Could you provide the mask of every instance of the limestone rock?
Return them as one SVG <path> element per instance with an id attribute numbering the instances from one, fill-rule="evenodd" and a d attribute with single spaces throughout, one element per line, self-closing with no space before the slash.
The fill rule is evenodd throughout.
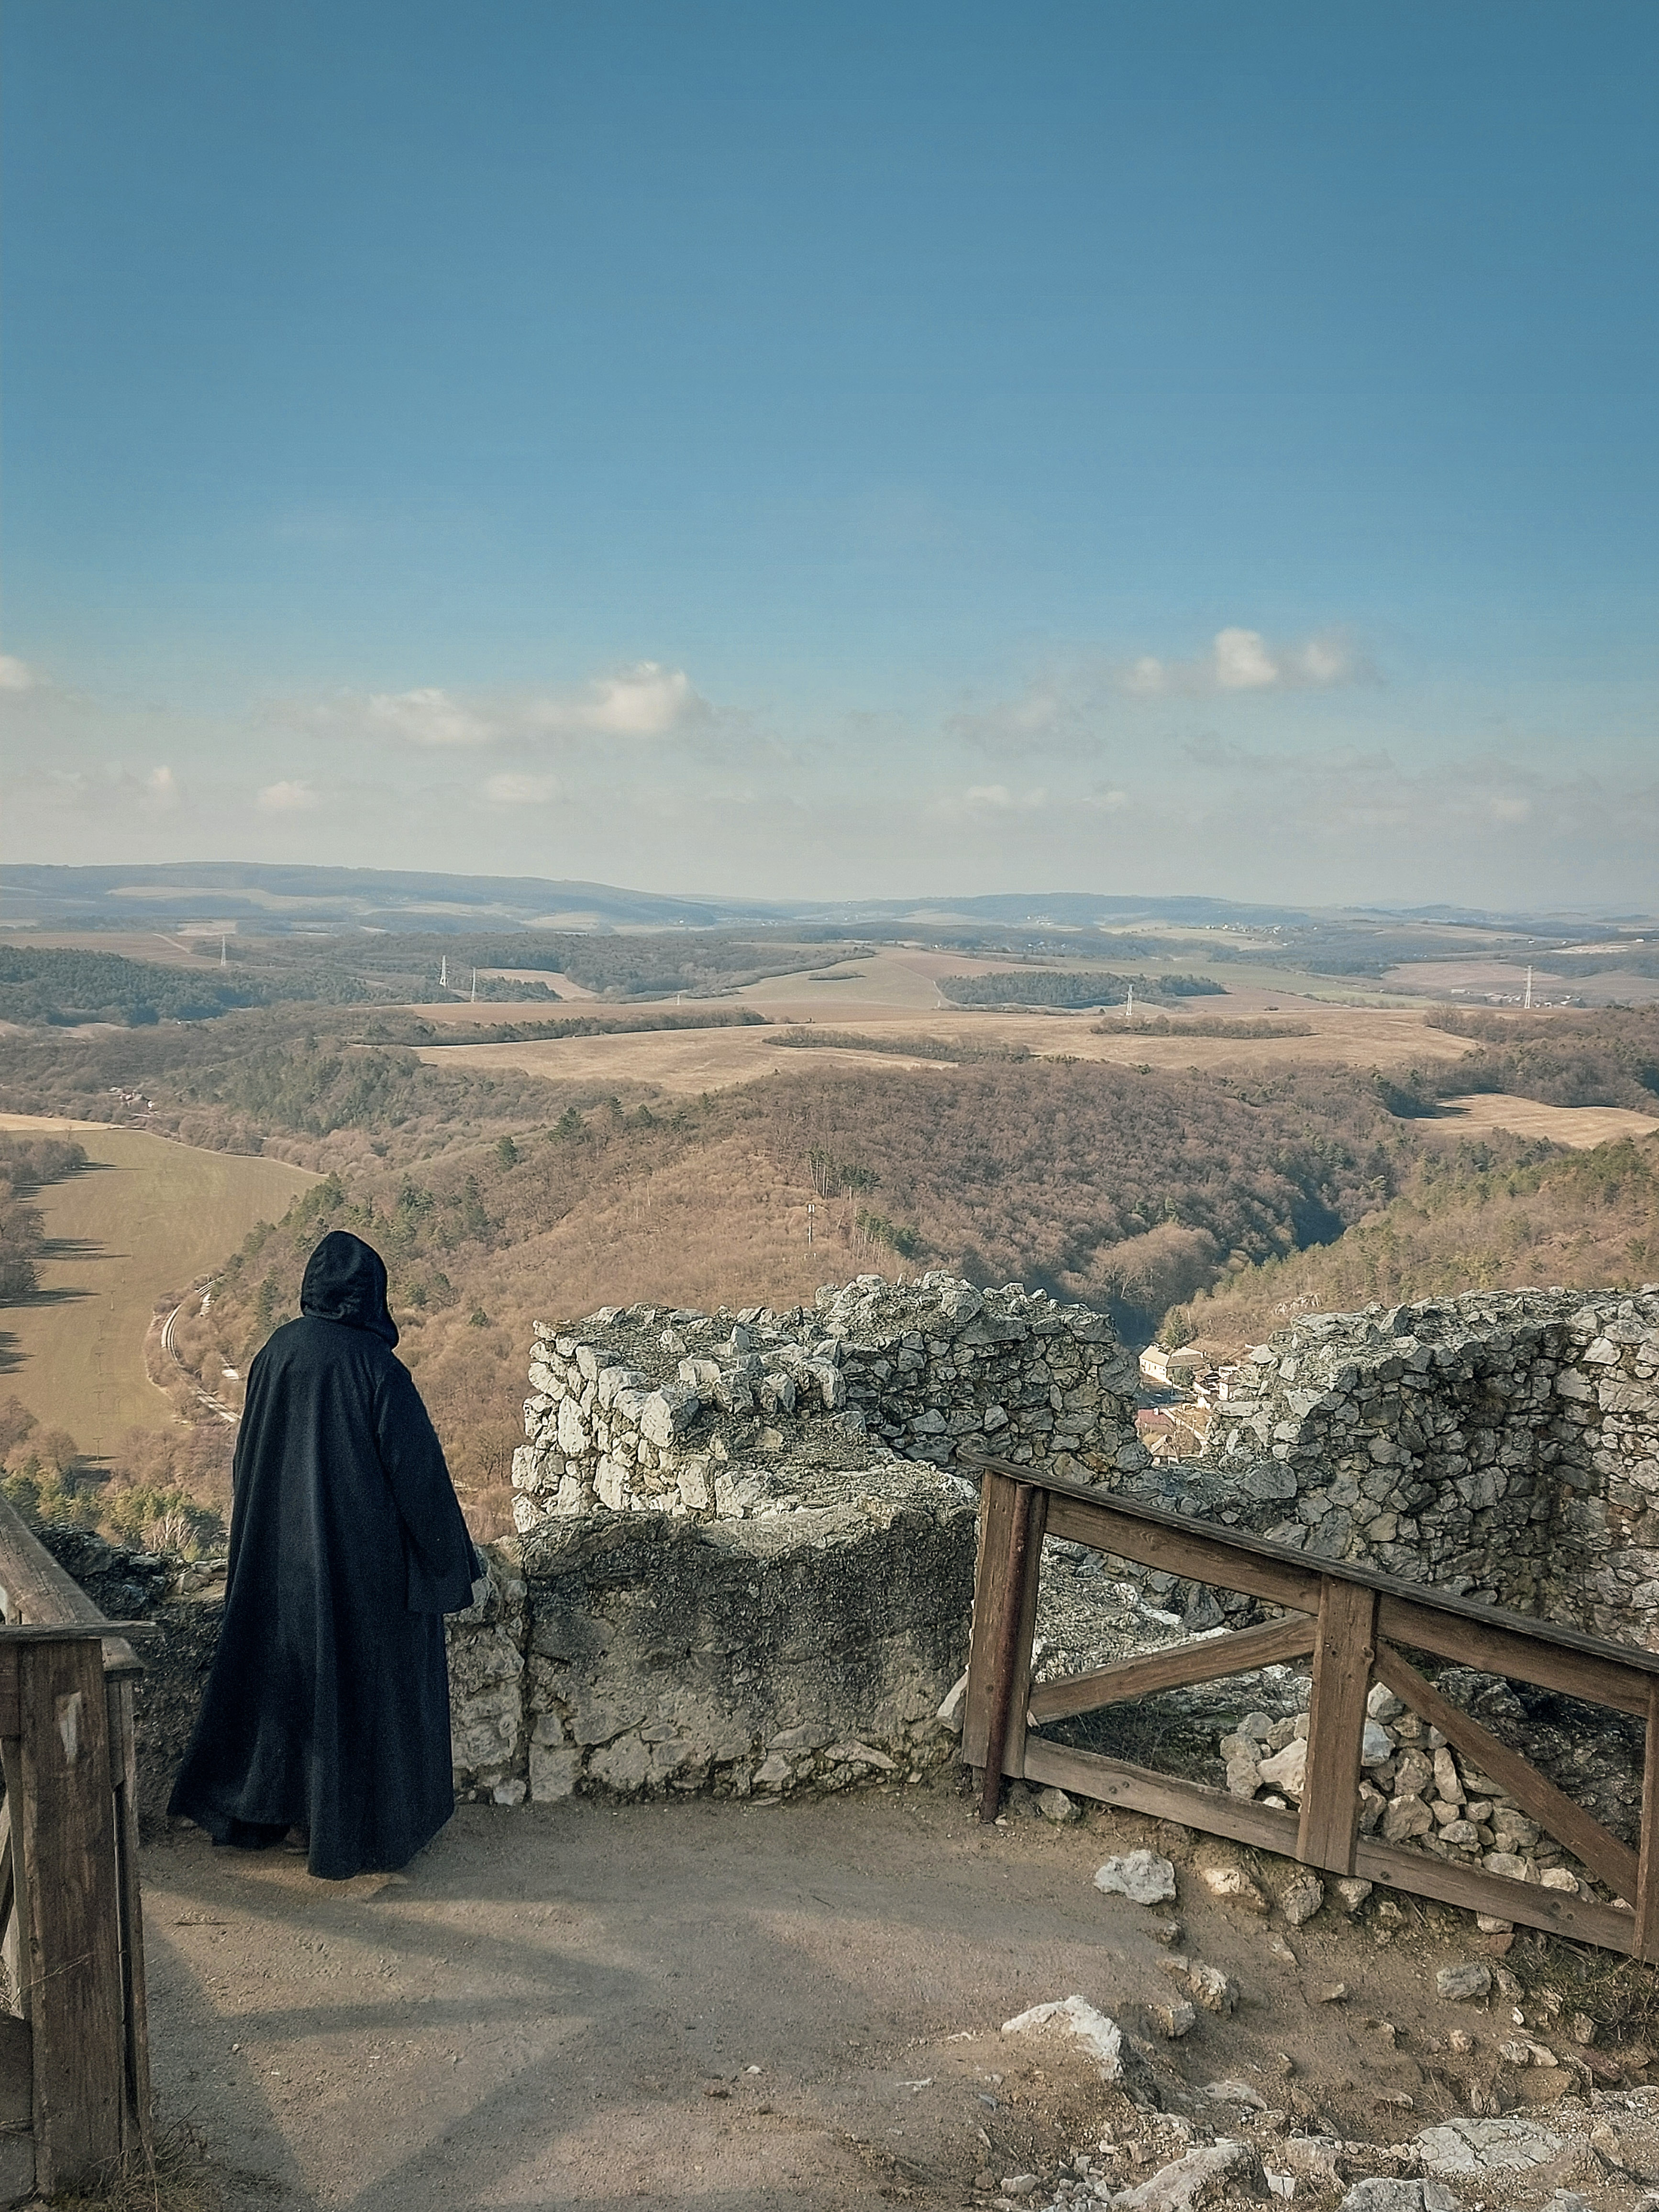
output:
<path id="1" fill-rule="evenodd" d="M 1195 2212 L 1197 2208 L 1218 2199 L 1232 2186 L 1243 2185 L 1252 2166 L 1260 2185 L 1260 2165 L 1248 2144 L 1223 2137 L 1213 2143 L 1194 2149 L 1156 2172 L 1147 2181 L 1115 2194 L 1111 2201 L 1115 2212 Z"/>
<path id="2" fill-rule="evenodd" d="M 1281 1912 L 1292 1927 L 1300 1927 L 1319 1911 L 1323 1904 L 1325 1893 L 1323 1884 L 1315 1876 L 1307 1875 L 1291 1880 L 1279 1894 L 1278 1902 Z"/>
<path id="3" fill-rule="evenodd" d="M 1459 2212 L 1459 2201 L 1443 2182 L 1433 2179 L 1411 2179 L 1370 2176 L 1355 2184 L 1340 2200 L 1340 2212 Z"/>
<path id="4" fill-rule="evenodd" d="M 1449 2002 L 1465 2002 L 1486 1997 L 1492 1990 L 1492 1978 L 1490 1966 L 1476 1961 L 1448 1966 L 1438 1970 L 1436 1975 L 1436 1992 L 1439 1997 Z"/>
<path id="5" fill-rule="evenodd" d="M 1210 1896 L 1219 1900 L 1237 1905 L 1248 1911 L 1265 1914 L 1268 1909 L 1267 1900 L 1256 1883 L 1243 1869 L 1236 1865 L 1211 1865 L 1200 1869 L 1200 1879 Z"/>
<path id="6" fill-rule="evenodd" d="M 1123 2073 L 1121 2033 L 1115 2022 L 1100 2012 L 1081 1996 L 1074 1994 L 1062 2000 L 1040 2004 L 1003 2023 L 1002 2034 L 1029 2033 L 1051 2026 L 1073 2037 L 1097 2065 L 1103 2082 L 1118 2081 Z"/>
<path id="7" fill-rule="evenodd" d="M 1260 1771 L 1262 1784 L 1298 1802 L 1303 1795 L 1306 1769 L 1307 1747 L 1305 1738 L 1294 1738 L 1279 1751 L 1261 1762 Z"/>
<path id="8" fill-rule="evenodd" d="M 1143 1847 L 1121 1856 L 1111 1857 L 1097 1870 L 1093 1885 L 1103 1893 L 1123 1895 L 1133 1903 L 1152 1906 L 1174 1901 L 1176 1896 L 1176 1872 L 1170 1861 Z"/>
<path id="9" fill-rule="evenodd" d="M 1435 2177 L 1522 2171 L 1549 2163 L 1565 2147 L 1564 2138 L 1517 2116 L 1491 2118 L 1457 2118 L 1420 2131 L 1415 2141 L 1419 2154 L 1429 2174 Z"/>
<path id="10" fill-rule="evenodd" d="M 1196 2013 L 1193 2005 L 1184 1999 L 1170 1996 L 1153 2000 L 1148 2008 L 1148 2016 L 1157 2033 L 1167 2039 L 1173 2040 L 1183 2039 L 1196 2024 Z"/>
<path id="11" fill-rule="evenodd" d="M 1050 1786 L 1039 1792 L 1036 1801 L 1038 1810 L 1044 1819 L 1054 1825 L 1066 1825 L 1080 1819 L 1080 1809 L 1062 1790 Z"/>

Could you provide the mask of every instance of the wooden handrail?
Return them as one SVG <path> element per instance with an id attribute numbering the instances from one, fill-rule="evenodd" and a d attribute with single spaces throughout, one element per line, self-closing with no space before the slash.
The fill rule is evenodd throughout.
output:
<path id="1" fill-rule="evenodd" d="M 1328 1873 L 1355 1875 L 1659 1962 L 1659 1656 L 1333 1560 L 977 1452 L 959 1454 L 963 1469 L 982 1479 L 980 1540 L 962 1755 L 981 1775 L 985 1817 L 994 1813 L 1001 1777 L 1025 1777 L 1282 1853 Z M 1313 1656 L 1306 1769 L 1299 1813 L 1233 1797 L 1223 1791 L 1046 1741 L 1030 1730 L 1102 1705 L 1247 1671 L 1304 1652 Z M 1359 1834 L 1359 1763 L 1368 1689 L 1378 1680 L 1494 1778 L 1537 1823 L 1616 1891 L 1613 1905 L 1520 1881 Z M 1031 1647 L 1045 1532 L 1191 1580 L 1253 1595 L 1285 1608 L 1287 1620 L 1180 1644 L 1030 1690 Z M 1525 1760 L 1449 1703 L 1395 1647 L 1399 1644 L 1642 1717 L 1647 1729 L 1639 1852 L 1633 1852 Z M 1018 1554 L 1007 1539 L 1018 1497 L 1029 1499 L 1035 1541 Z M 1000 1726 L 1009 1694 L 1024 1691 L 1024 1726 Z"/>
<path id="2" fill-rule="evenodd" d="M 87 2184 L 128 2149 L 151 2146 L 151 2109 L 137 1837 L 134 1680 L 143 1669 L 129 1638 L 153 1632 L 153 1623 L 111 1623 L 0 1497 L 0 1759 L 6 1793 L 0 1812 L 0 1947 L 18 2008 L 28 2024 L 35 2185 L 41 2195 Z"/>

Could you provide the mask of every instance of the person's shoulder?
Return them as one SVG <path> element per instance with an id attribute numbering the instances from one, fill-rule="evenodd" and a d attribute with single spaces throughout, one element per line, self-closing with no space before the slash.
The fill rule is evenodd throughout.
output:
<path id="1" fill-rule="evenodd" d="M 274 1358 L 276 1364 L 350 1364 L 377 1368 L 392 1360 L 388 1349 L 369 1332 L 314 1316 L 302 1315 L 281 1325 L 267 1341 L 260 1358 Z"/>

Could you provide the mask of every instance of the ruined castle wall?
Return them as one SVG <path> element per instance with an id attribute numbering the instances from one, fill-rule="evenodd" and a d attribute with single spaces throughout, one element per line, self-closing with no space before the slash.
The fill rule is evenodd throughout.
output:
<path id="1" fill-rule="evenodd" d="M 893 1455 L 944 1466 L 969 1436 L 1005 1456 L 1086 1481 L 1107 1481 L 1147 1463 L 1133 1424 L 1137 1370 L 1103 1316 L 1017 1287 L 984 1291 L 941 1273 L 907 1285 L 871 1276 L 820 1291 L 814 1308 L 707 1315 L 647 1307 L 602 1310 L 565 1331 L 538 1327 L 525 1412 L 527 1442 L 514 1456 L 515 1523 L 521 1534 L 599 1510 L 643 1510 L 708 1522 L 799 1507 L 805 1493 L 799 1478 L 802 1460 L 849 1468 Z"/>
<path id="2" fill-rule="evenodd" d="M 1650 1648 L 1659 1648 L 1659 1287 L 1634 1295 L 1528 1291 L 1487 1293 L 1297 1321 L 1255 1351 L 1256 1390 L 1215 1408 L 1197 1481 L 1231 1504 L 1246 1525 L 1274 1540 Z"/>

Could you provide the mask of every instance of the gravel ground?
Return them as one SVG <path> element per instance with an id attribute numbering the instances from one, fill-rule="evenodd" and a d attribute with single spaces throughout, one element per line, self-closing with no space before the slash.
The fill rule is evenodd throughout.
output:
<path id="1" fill-rule="evenodd" d="M 718 2212 L 994 2203 L 1004 2177 L 1042 2176 L 1024 2205 L 1048 2204 L 1075 2151 L 1091 2154 L 1091 2197 L 1142 2180 L 1193 2134 L 1243 2133 L 1271 2169 L 1287 2133 L 1389 2143 L 1486 2100 L 1509 2014 L 1436 1999 L 1435 1967 L 1484 1953 L 1468 1920 L 1376 1899 L 1357 1923 L 1328 1905 L 1304 1927 L 1213 1899 L 1201 1874 L 1215 1846 L 1123 1816 L 1050 1826 L 1022 1802 L 1006 1827 L 982 1831 L 951 1786 L 774 1807 L 696 1801 L 621 1807 L 468 1808 L 403 1876 L 315 1883 L 295 1856 L 219 1852 L 191 1829 L 150 1850 L 144 1863 L 154 2058 L 162 2119 L 200 2126 L 235 2207 L 283 2203 L 370 2211 L 699 2203 Z M 1138 2037 L 1170 1987 L 1172 1945 L 1237 1979 L 1240 2006 L 1133 2059 L 1159 2116 L 1134 2106 L 1062 2038 L 1002 2036 L 1003 2021 L 1075 1991 Z M 1550 2171 L 1462 2188 L 1463 2206 L 1542 2203 L 1563 2181 L 1620 2212 L 1641 2191 L 1583 2147 L 1609 2112 L 1631 2142 L 1659 2136 L 1640 2113 L 1606 2106 L 1571 2064 L 1504 2080 L 1494 2109 L 1524 2112 L 1573 2138 Z M 1148 1842 L 1179 1863 L 1178 1933 L 1091 1879 L 1104 1856 Z M 1253 2085 L 1262 2108 L 1206 2098 L 1216 2081 Z M 1341 2191 L 1301 2185 L 1298 2202 L 1334 2205 Z M 1508 1964 L 1528 1972 L 1531 1939 L 1516 1937 Z M 1255 1868 L 1269 1896 L 1279 1869 Z"/>

